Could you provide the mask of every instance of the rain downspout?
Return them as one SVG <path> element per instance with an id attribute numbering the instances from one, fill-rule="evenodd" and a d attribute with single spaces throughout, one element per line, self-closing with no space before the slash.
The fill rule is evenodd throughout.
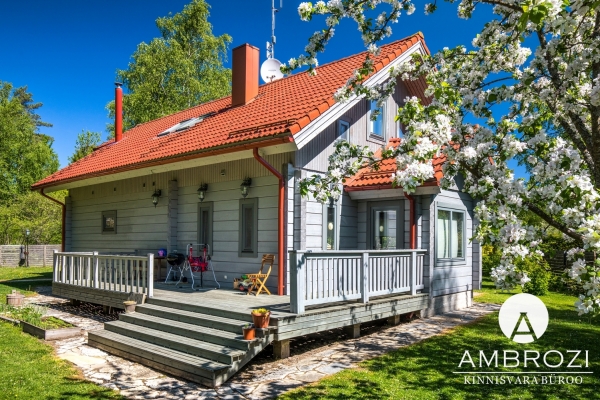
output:
<path id="1" fill-rule="evenodd" d="M 404 193 L 404 196 L 409 200 L 410 208 L 410 212 L 409 210 L 410 216 L 409 222 L 410 226 L 410 248 L 412 249 L 416 249 L 416 234 L 415 211 L 415 200 L 413 196 L 406 193 Z"/>
<path id="2" fill-rule="evenodd" d="M 278 295 L 283 295 L 283 289 L 284 283 L 283 279 L 284 273 L 284 259 L 285 261 L 284 252 L 284 222 L 285 208 L 284 210 L 285 202 L 285 184 L 283 175 L 272 166 L 263 158 L 259 155 L 258 148 L 253 148 L 253 154 L 254 158 L 274 175 L 278 178 L 279 183 L 278 212 Z"/>
<path id="3" fill-rule="evenodd" d="M 40 194 L 45 197 L 58 204 L 61 205 L 62 209 L 62 222 L 61 227 L 62 225 L 61 234 L 61 251 L 64 252 L 65 250 L 66 225 L 65 223 L 66 219 L 66 205 L 56 199 L 49 196 L 44 193 L 44 188 L 40 189 Z"/>

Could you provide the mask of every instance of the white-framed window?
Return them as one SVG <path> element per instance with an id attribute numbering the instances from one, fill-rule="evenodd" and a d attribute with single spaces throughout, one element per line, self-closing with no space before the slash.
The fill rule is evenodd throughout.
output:
<path id="1" fill-rule="evenodd" d="M 350 140 L 350 126 L 349 122 L 341 120 L 338 121 L 337 130 L 337 136 L 336 140 L 344 140 L 349 142 Z"/>
<path id="2" fill-rule="evenodd" d="M 369 123 L 369 136 L 382 140 L 386 140 L 385 123 L 385 119 L 386 109 L 385 104 L 380 108 L 377 107 L 377 102 L 372 100 L 369 103 L 368 121 Z M 371 120 L 371 115 L 378 110 L 380 110 L 375 120 Z"/>
<path id="3" fill-rule="evenodd" d="M 240 199 L 239 226 L 239 257 L 258 257 L 258 251 L 258 202 L 258 198 L 247 198 L 245 199 Z"/>
<path id="4" fill-rule="evenodd" d="M 402 125 L 400 121 L 396 121 L 396 137 L 399 138 L 404 138 L 404 133 Z"/>
<path id="5" fill-rule="evenodd" d="M 466 220 L 465 211 L 461 210 L 448 209 L 444 208 L 437 208 L 436 233 L 436 258 L 442 260 L 464 260 L 466 248 L 466 233 L 465 224 Z"/>
<path id="6" fill-rule="evenodd" d="M 337 203 L 330 201 L 323 205 L 323 250 L 339 250 L 338 220 L 337 215 L 338 215 Z"/>

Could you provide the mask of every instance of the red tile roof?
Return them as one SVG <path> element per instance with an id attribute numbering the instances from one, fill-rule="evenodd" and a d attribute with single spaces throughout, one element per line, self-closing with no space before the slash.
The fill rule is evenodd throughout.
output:
<path id="1" fill-rule="evenodd" d="M 380 163 L 379 169 L 375 170 L 371 167 L 364 167 L 353 177 L 347 180 L 344 185 L 344 189 L 348 192 L 352 191 L 390 189 L 393 188 L 392 183 L 392 174 L 397 171 L 396 159 L 386 159 Z M 433 160 L 434 174 L 434 178 L 424 182 L 423 186 L 427 186 L 438 185 L 443 175 L 442 170 L 443 163 L 445 160 L 445 156 L 437 157 Z M 393 138 L 388 142 L 388 147 L 397 147 L 402 140 L 398 138 Z M 376 157 L 381 157 L 381 150 L 378 150 L 375 154 Z"/>
<path id="2" fill-rule="evenodd" d="M 106 143 L 88 156 L 35 183 L 32 190 L 82 179 L 210 155 L 285 142 L 292 142 L 294 135 L 334 104 L 333 93 L 343 85 L 354 70 L 360 66 L 365 56 L 365 52 L 317 67 L 317 76 L 311 77 L 306 72 L 298 73 L 274 82 L 260 86 L 258 97 L 243 106 L 231 107 L 231 96 L 199 105 L 186 110 L 139 125 L 125 132 L 121 141 Z M 422 34 L 418 33 L 404 39 L 382 46 L 380 55 L 375 58 L 375 70 L 380 70 L 415 44 L 424 41 Z M 184 120 L 212 112 L 216 113 L 190 129 L 157 138 L 158 134 Z"/>

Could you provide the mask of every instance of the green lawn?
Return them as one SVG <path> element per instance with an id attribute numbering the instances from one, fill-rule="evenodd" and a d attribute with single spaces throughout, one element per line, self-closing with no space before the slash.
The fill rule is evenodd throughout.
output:
<path id="1" fill-rule="evenodd" d="M 10 294 L 15 289 L 19 290 L 23 295 L 30 296 L 36 294 L 33 291 L 36 286 L 51 285 L 51 282 L 47 281 L 35 281 L 35 279 L 45 279 L 52 278 L 52 267 L 0 267 L 0 303 L 6 303 L 6 294 Z M 21 280 L 24 279 L 31 279 L 31 281 L 25 282 L 13 282 L 16 280 Z"/>
<path id="2" fill-rule="evenodd" d="M 440 335 L 360 364 L 359 368 L 344 371 L 305 387 L 285 394 L 283 399 L 404 399 L 586 399 L 597 398 L 600 390 L 600 361 L 599 354 L 600 322 L 596 319 L 578 317 L 573 307 L 574 297 L 553 293 L 541 297 L 549 310 L 550 322 L 546 332 L 538 341 L 526 345 L 510 342 L 502 333 L 498 324 L 498 314 L 494 313 L 468 325 L 459 327 L 444 335 Z M 593 375 L 585 375 L 582 385 L 495 385 L 487 384 L 469 385 L 464 383 L 464 377 L 451 372 L 459 370 L 458 365 L 466 349 L 476 357 L 481 349 L 490 355 L 493 350 L 520 350 L 536 350 L 543 354 L 549 350 L 558 350 L 565 354 L 567 350 L 589 350 L 589 370 L 593 371 Z M 476 297 L 476 301 L 500 303 L 514 293 L 504 293 L 496 290 L 491 282 L 485 282 L 482 294 Z M 556 362 L 557 358 L 548 356 L 548 362 Z M 504 370 L 519 371 L 524 369 L 515 368 Z M 544 367 L 535 370 L 549 371 Z"/>
<path id="3" fill-rule="evenodd" d="M 27 334 L 23 333 L 20 328 L 0 320 L 0 399 L 46 399 L 50 400 L 83 399 L 123 399 L 116 392 L 83 380 L 69 363 L 55 357 L 52 347 Z M 13 289 L 18 289 L 23 293 L 29 295 L 33 294 L 29 287 L 33 288 L 44 283 L 40 282 L 11 282 L 16 279 L 39 278 L 47 278 L 51 277 L 52 268 L 21 268 L 0 268 L 0 302 L 5 303 L 5 295 Z"/>
<path id="4" fill-rule="evenodd" d="M 67 362 L 58 359 L 54 356 L 52 347 L 27 334 L 23 333 L 20 328 L 5 322 L 0 322 L 0 399 L 46 399 L 50 400 L 69 399 L 123 399 L 116 392 L 83 380 L 77 375 L 77 371 Z"/>

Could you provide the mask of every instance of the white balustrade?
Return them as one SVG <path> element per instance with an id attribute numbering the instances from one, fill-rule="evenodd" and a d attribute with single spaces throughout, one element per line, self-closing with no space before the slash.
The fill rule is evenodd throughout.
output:
<path id="1" fill-rule="evenodd" d="M 383 250 L 379 251 L 324 251 L 320 252 L 302 251 L 290 251 L 290 279 L 291 311 L 295 313 L 303 313 L 306 306 L 359 299 L 364 303 L 368 302 L 370 297 L 406 292 L 412 294 L 416 294 L 417 290 L 424 288 L 423 281 L 423 260 L 426 250 Z"/>
<path id="2" fill-rule="evenodd" d="M 54 251 L 54 264 L 53 281 L 59 283 L 118 292 L 145 294 L 149 297 L 153 297 L 154 254 L 150 253 L 145 256 L 100 255 L 96 252 L 60 252 Z"/>

